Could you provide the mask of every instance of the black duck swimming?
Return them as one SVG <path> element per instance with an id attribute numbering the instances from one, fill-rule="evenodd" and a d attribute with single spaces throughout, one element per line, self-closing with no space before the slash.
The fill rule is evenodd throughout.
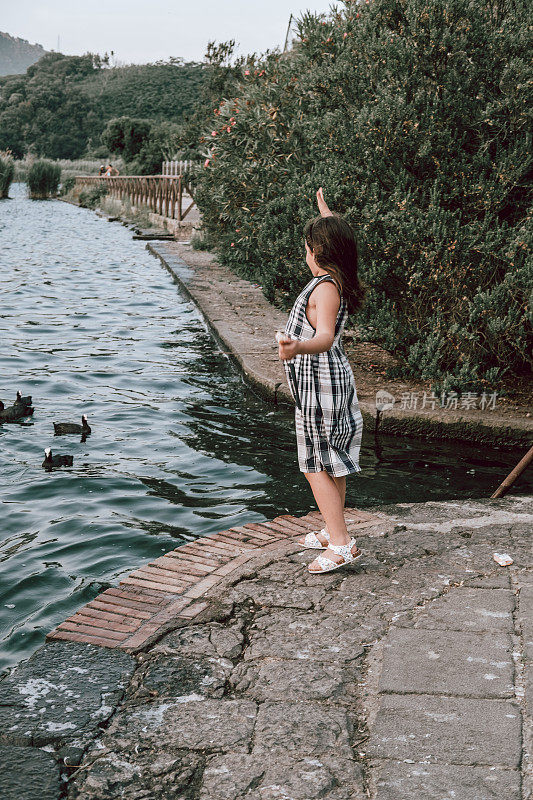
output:
<path id="1" fill-rule="evenodd" d="M 87 435 L 91 433 L 91 428 L 88 424 L 85 413 L 82 417 L 82 425 L 64 422 L 54 423 L 53 422 L 55 435 L 76 434 Z"/>
<path id="2" fill-rule="evenodd" d="M 32 396 L 22 396 L 20 391 L 17 391 L 16 395 L 16 399 L 14 403 L 14 405 L 32 406 Z"/>
<path id="3" fill-rule="evenodd" d="M 0 424 L 5 423 L 17 422 L 34 413 L 34 407 L 24 405 L 21 403 L 14 403 L 13 405 L 6 408 L 1 400 L 0 403 Z"/>
<path id="4" fill-rule="evenodd" d="M 44 452 L 45 452 L 45 458 L 42 463 L 42 467 L 46 469 L 51 469 L 55 467 L 66 466 L 73 466 L 73 455 L 65 455 L 59 454 L 53 456 L 50 448 L 46 448 Z"/>

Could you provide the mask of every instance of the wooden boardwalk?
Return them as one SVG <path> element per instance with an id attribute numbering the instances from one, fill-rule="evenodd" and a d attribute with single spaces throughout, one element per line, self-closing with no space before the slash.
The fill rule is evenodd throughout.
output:
<path id="1" fill-rule="evenodd" d="M 121 580 L 118 587 L 108 589 L 91 601 L 48 634 L 47 639 L 80 642 L 135 652 L 144 646 L 173 621 L 183 624 L 194 620 L 209 605 L 200 598 L 227 575 L 257 553 L 279 548 L 281 543 L 300 537 L 310 530 L 323 527 L 323 519 L 319 512 L 312 512 L 302 517 L 283 515 L 262 523 L 252 523 L 205 536 L 175 549 L 134 571 Z M 379 524 L 383 517 L 348 507 L 345 511 L 348 530 L 354 533 L 361 528 Z"/>

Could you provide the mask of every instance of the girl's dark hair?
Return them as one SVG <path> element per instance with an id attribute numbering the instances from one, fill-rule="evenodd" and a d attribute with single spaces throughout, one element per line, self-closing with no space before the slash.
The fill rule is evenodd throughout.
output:
<path id="1" fill-rule="evenodd" d="M 334 280 L 341 294 L 347 304 L 348 312 L 352 314 L 359 310 L 363 305 L 368 288 L 358 275 L 358 258 L 357 243 L 354 231 L 351 227 L 341 216 L 336 214 L 326 217 L 318 216 L 306 224 L 304 232 L 305 239 L 314 256 L 317 265 L 326 270 Z"/>

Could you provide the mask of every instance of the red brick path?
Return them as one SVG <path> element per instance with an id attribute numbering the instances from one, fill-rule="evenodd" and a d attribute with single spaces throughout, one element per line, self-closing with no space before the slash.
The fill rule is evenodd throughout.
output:
<path id="1" fill-rule="evenodd" d="M 203 594 L 224 577 L 258 552 L 278 548 L 282 542 L 300 537 L 310 530 L 323 526 L 322 516 L 316 511 L 299 518 L 286 515 L 258 524 L 253 523 L 205 536 L 171 551 L 136 570 L 123 579 L 117 588 L 107 589 L 48 634 L 47 638 L 89 643 L 106 647 L 134 651 L 139 649 L 170 621 L 191 621 L 206 608 L 207 603 L 200 600 Z M 346 509 L 347 527 L 350 532 L 379 523 L 382 517 L 355 509 Z"/>

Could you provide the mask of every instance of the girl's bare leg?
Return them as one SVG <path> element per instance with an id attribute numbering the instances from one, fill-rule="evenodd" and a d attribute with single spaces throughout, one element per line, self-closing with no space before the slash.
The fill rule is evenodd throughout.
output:
<path id="1" fill-rule="evenodd" d="M 341 504 L 341 508 L 344 509 L 346 490 L 346 476 L 339 477 L 331 476 L 326 471 L 318 473 L 305 473 L 306 477 L 311 485 L 312 490 L 320 510 L 323 515 L 325 522 L 325 529 L 328 533 L 333 544 L 343 544 L 348 542 L 349 538 L 344 541 L 339 542 L 331 539 L 331 530 L 316 496 L 313 486 L 313 482 L 316 477 L 324 475 L 332 481 L 333 481 L 338 492 Z M 321 534 L 317 534 L 317 537 L 323 546 L 327 544 L 326 538 Z M 299 540 L 303 545 L 303 538 Z M 319 482 L 324 479 L 319 478 Z M 324 482 L 326 486 L 326 488 L 328 483 Z M 343 524 L 344 522 L 344 514 L 343 516 Z M 346 527 L 344 523 L 344 531 Z"/>
<path id="2" fill-rule="evenodd" d="M 342 497 L 336 482 L 326 471 L 322 470 L 321 472 L 305 473 L 306 477 L 310 484 L 316 502 L 323 517 L 329 533 L 331 543 L 337 545 L 347 544 L 350 540 L 344 518 L 344 505 L 342 501 Z"/>
<path id="3" fill-rule="evenodd" d="M 343 508 L 345 504 L 346 490 L 346 476 L 339 477 L 331 476 L 336 485 L 340 495 Z M 329 528 L 328 531 L 329 533 Z"/>
<path id="4" fill-rule="evenodd" d="M 310 484 L 316 501 L 330 535 L 330 543 L 334 545 L 348 544 L 351 540 L 347 530 L 344 518 L 343 485 L 339 487 L 336 481 L 325 470 L 317 473 L 304 473 Z M 333 551 L 328 547 L 323 553 L 325 557 L 342 564 L 344 558 Z M 312 572 L 321 572 L 321 568 L 314 560 L 307 568 Z M 353 556 L 359 555 L 359 551 L 355 543 L 351 551 Z"/>

